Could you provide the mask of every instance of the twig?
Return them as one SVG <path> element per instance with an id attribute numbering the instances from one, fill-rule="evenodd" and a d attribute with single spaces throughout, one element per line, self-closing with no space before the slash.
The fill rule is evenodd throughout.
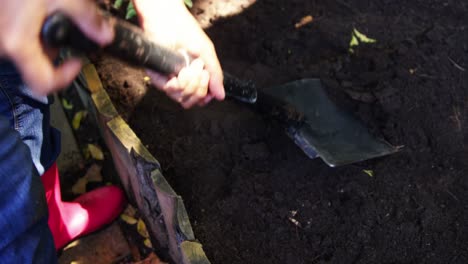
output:
<path id="1" fill-rule="evenodd" d="M 464 72 L 466 71 L 466 69 L 458 64 L 452 59 L 449 57 L 448 56 L 449 61 L 458 69 Z"/>

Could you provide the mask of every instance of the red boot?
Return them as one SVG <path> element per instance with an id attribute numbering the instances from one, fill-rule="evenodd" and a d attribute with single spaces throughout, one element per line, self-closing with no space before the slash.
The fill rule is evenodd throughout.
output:
<path id="1" fill-rule="evenodd" d="M 119 188 L 115 186 L 107 186 L 99 188 L 84 194 L 79 197 L 72 202 L 62 202 L 58 170 L 55 163 L 42 175 L 41 179 L 45 189 L 46 196 L 49 212 L 48 224 L 52 232 L 55 244 L 57 250 L 63 247 L 70 242 L 80 236 L 88 234 L 97 230 L 114 220 L 122 211 L 126 201 L 123 191 Z"/>

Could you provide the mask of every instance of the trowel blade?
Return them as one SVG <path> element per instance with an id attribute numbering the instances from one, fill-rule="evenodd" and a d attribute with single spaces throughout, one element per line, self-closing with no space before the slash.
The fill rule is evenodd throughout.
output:
<path id="1" fill-rule="evenodd" d="M 280 111 L 276 106 L 276 113 L 286 125 L 288 135 L 293 138 L 294 142 L 311 158 L 318 156 L 325 162 L 332 167 L 363 161 L 397 152 L 399 148 L 391 145 L 383 139 L 379 139 L 371 134 L 364 124 L 347 112 L 341 109 L 330 100 L 319 79 L 304 79 L 262 90 L 262 96 L 271 98 L 282 106 Z"/>

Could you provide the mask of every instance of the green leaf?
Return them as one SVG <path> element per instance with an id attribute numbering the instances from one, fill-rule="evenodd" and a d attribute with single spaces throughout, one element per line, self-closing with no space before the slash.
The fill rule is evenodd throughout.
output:
<path id="1" fill-rule="evenodd" d="M 359 41 L 359 42 L 366 43 L 374 43 L 378 41 L 375 39 L 370 38 L 365 35 L 357 30 L 358 29 L 354 28 L 353 33 Z"/>
<path id="2" fill-rule="evenodd" d="M 69 101 L 64 98 L 62 98 L 62 105 L 64 109 L 68 110 L 72 110 L 73 108 L 73 104 L 69 102 Z"/>
<path id="3" fill-rule="evenodd" d="M 136 17 L 136 11 L 134 7 L 132 2 L 130 1 L 127 7 L 127 9 L 125 19 L 128 19 L 126 20 L 133 18 L 135 15 Z"/>
<path id="4" fill-rule="evenodd" d="M 123 0 L 116 0 L 114 3 L 113 7 L 116 9 L 118 9 L 122 6 L 123 2 Z"/>
<path id="5" fill-rule="evenodd" d="M 353 28 L 353 30 L 351 38 L 349 45 L 349 49 L 348 49 L 350 53 L 354 53 L 354 48 L 358 46 L 359 46 L 360 43 L 364 43 L 369 44 L 377 42 L 377 40 L 375 39 L 370 38 L 365 35 L 357 30 L 356 28 Z"/>
<path id="6" fill-rule="evenodd" d="M 192 8 L 193 7 L 193 3 L 192 0 L 184 0 L 185 4 L 187 7 Z"/>
<path id="7" fill-rule="evenodd" d="M 364 170 L 362 171 L 368 175 L 368 176 L 373 177 L 374 175 L 374 171 L 372 170 Z"/>

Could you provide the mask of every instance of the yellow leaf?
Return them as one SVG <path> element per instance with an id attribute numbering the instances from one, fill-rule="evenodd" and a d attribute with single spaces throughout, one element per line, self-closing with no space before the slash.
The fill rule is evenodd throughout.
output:
<path id="1" fill-rule="evenodd" d="M 373 177 L 374 175 L 374 171 L 372 170 L 364 170 L 362 171 L 368 175 L 368 176 Z"/>
<path id="2" fill-rule="evenodd" d="M 68 110 L 72 110 L 73 108 L 73 104 L 72 104 L 64 98 L 62 98 L 62 104 L 64 109 Z"/>
<path id="3" fill-rule="evenodd" d="M 88 144 L 87 147 L 89 153 L 92 158 L 96 160 L 104 160 L 104 155 L 102 151 L 99 146 L 92 144 Z"/>
<path id="4" fill-rule="evenodd" d="M 73 118 L 72 122 L 72 126 L 75 130 L 79 129 L 82 119 L 86 117 L 87 113 L 87 111 L 79 111 L 77 112 L 76 112 Z"/>
<path id="5" fill-rule="evenodd" d="M 146 238 L 144 241 L 144 245 L 149 248 L 152 248 L 152 244 L 149 238 Z"/>
<path id="6" fill-rule="evenodd" d="M 85 193 L 86 191 L 86 186 L 88 182 L 87 178 L 86 177 L 82 177 L 72 186 L 72 190 L 73 194 L 77 194 L 76 195 Z"/>
<path id="7" fill-rule="evenodd" d="M 146 226 L 142 219 L 139 219 L 137 225 L 137 230 L 139 234 L 145 238 L 149 238 L 149 236 L 148 232 L 146 228 Z"/>
<path id="8" fill-rule="evenodd" d="M 137 223 L 138 221 L 138 220 L 131 216 L 125 214 L 121 214 L 120 217 L 123 221 L 130 225 L 133 225 Z"/>

